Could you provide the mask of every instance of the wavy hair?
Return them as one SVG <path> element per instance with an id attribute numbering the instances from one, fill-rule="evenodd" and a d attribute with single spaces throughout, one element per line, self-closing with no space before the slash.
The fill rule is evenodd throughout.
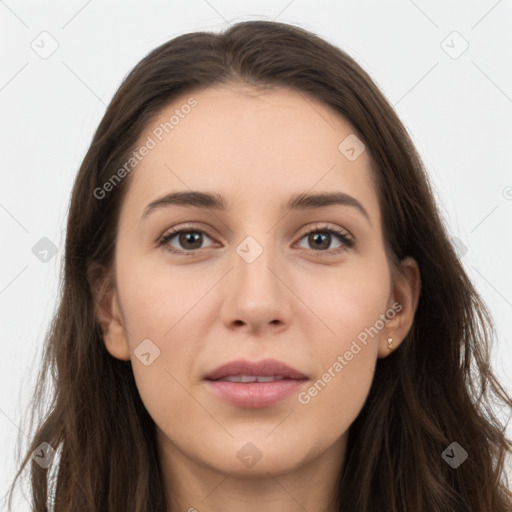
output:
<path id="1" fill-rule="evenodd" d="M 31 411 L 30 443 L 9 491 L 9 507 L 17 480 L 30 463 L 31 497 L 34 511 L 77 512 L 153 512 L 166 510 L 166 493 L 156 448 L 155 425 L 139 397 L 130 362 L 116 359 L 106 351 L 96 313 L 102 279 L 112 271 L 120 208 L 130 180 L 119 182 L 104 200 L 97 199 L 94 194 L 126 161 L 151 119 L 178 96 L 212 86 L 245 84 L 258 88 L 291 88 L 328 105 L 347 120 L 367 148 L 378 190 L 386 247 L 393 263 L 411 255 L 420 266 L 422 288 L 413 325 L 402 345 L 389 356 L 377 361 L 373 383 L 363 408 L 350 428 L 346 457 L 338 482 L 336 505 L 339 512 L 411 512 L 510 512 L 512 496 L 506 485 L 506 464 L 512 445 L 493 409 L 496 404 L 512 408 L 512 400 L 490 369 L 490 345 L 495 333 L 489 312 L 475 290 L 455 252 L 438 211 L 422 161 L 397 114 L 367 73 L 345 52 L 304 29 L 282 23 L 261 20 L 237 23 L 221 33 L 197 32 L 178 36 L 147 54 L 124 79 L 105 112 L 76 177 L 69 207 L 64 259 L 58 307 L 47 334 Z M 41 443 L 47 443 L 58 452 L 58 462 L 53 463 L 54 477 L 31 458 Z M 455 469 L 443 461 L 442 452 L 455 441 L 465 449 L 469 458 Z M 50 386 L 51 398 L 36 419 L 37 404 L 42 404 Z"/>

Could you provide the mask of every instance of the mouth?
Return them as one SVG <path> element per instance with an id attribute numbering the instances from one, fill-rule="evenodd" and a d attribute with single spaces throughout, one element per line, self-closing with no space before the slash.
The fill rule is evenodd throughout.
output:
<path id="1" fill-rule="evenodd" d="M 287 379 L 287 377 L 283 376 L 272 376 L 250 375 L 230 375 L 232 376 L 227 376 L 220 379 L 208 379 L 213 380 L 217 382 L 229 382 L 248 383 L 259 382 L 257 383 L 268 382 L 272 382 L 280 380 Z"/>
<path id="2" fill-rule="evenodd" d="M 245 380 L 237 380 L 231 382 L 268 382 L 267 378 L 275 380 L 290 379 L 298 380 L 308 378 L 298 370 L 282 362 L 275 359 L 266 359 L 256 362 L 241 359 L 229 362 L 223 365 L 218 367 L 203 378 L 216 381 L 220 380 L 236 378 Z"/>
<path id="3" fill-rule="evenodd" d="M 259 362 L 252 362 L 245 360 L 233 361 L 219 367 L 204 377 L 208 387 L 217 397 L 235 407 L 249 409 L 270 407 L 276 405 L 298 391 L 304 386 L 304 382 L 310 380 L 303 373 L 275 359 L 266 359 Z"/>

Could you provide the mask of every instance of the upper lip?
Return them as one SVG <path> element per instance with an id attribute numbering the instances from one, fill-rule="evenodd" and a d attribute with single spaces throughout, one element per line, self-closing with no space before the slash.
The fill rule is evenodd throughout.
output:
<path id="1" fill-rule="evenodd" d="M 208 380 L 217 380 L 225 377 L 242 375 L 249 376 L 280 376 L 291 379 L 303 379 L 308 378 L 298 370 L 289 366 L 282 362 L 275 359 L 265 359 L 260 361 L 254 362 L 247 360 L 237 360 L 229 362 L 217 368 L 204 377 Z"/>

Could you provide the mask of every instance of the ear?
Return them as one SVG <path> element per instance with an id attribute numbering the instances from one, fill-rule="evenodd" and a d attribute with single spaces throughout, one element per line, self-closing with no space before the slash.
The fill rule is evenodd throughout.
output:
<path id="1" fill-rule="evenodd" d="M 96 288 L 96 306 L 95 313 L 102 330 L 104 342 L 107 350 L 114 357 L 121 360 L 130 360 L 130 352 L 127 333 L 124 323 L 123 317 L 119 303 L 118 293 L 115 285 L 110 277 L 101 281 Z"/>
<path id="2" fill-rule="evenodd" d="M 407 257 L 400 261 L 398 268 L 393 273 L 393 278 L 390 310 L 396 312 L 394 316 L 387 321 L 379 346 L 378 357 L 382 358 L 388 355 L 401 344 L 407 335 L 413 323 L 419 299 L 421 284 L 421 278 L 418 264 L 415 259 L 411 257 Z M 388 338 L 392 338 L 392 349 L 388 349 Z"/>

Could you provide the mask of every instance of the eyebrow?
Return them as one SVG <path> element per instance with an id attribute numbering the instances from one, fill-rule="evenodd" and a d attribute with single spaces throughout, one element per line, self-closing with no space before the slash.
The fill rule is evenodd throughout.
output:
<path id="1" fill-rule="evenodd" d="M 178 206 L 225 211 L 229 210 L 228 204 L 224 197 L 217 193 L 194 191 L 179 191 L 167 194 L 153 201 L 147 205 L 142 216 L 142 219 L 146 218 L 150 213 L 165 207 Z M 359 211 L 368 221 L 371 225 L 371 221 L 368 213 L 361 203 L 354 197 L 342 192 L 327 192 L 311 193 L 305 192 L 293 195 L 286 203 L 281 204 L 281 210 L 309 210 L 326 207 L 333 205 L 341 205 L 353 207 Z"/>

